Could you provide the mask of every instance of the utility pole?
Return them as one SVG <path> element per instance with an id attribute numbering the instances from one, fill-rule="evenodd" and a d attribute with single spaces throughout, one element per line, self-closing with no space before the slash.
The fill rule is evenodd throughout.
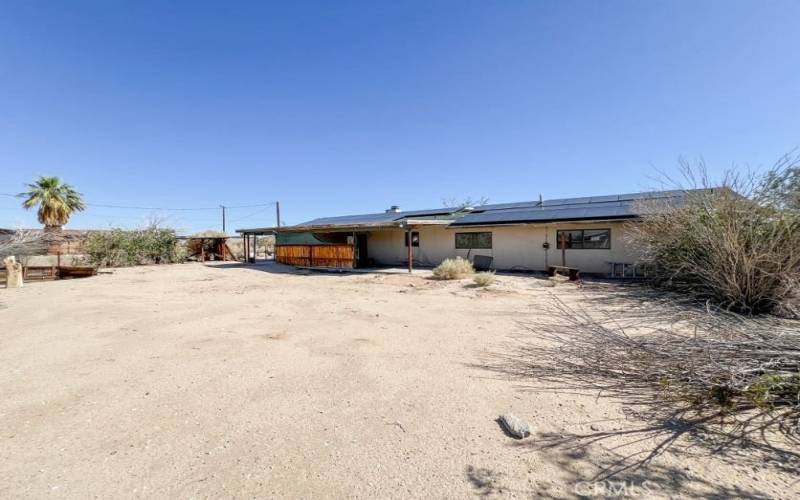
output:
<path id="1" fill-rule="evenodd" d="M 222 232 L 226 234 L 226 207 L 223 205 L 219 205 L 222 210 Z"/>
<path id="2" fill-rule="evenodd" d="M 278 228 L 280 228 L 281 224 L 280 213 L 280 205 L 279 201 L 276 201 L 276 217 L 277 221 L 276 226 Z"/>

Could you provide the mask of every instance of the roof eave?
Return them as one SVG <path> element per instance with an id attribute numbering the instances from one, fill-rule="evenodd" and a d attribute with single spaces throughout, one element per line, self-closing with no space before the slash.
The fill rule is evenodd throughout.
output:
<path id="1" fill-rule="evenodd" d="M 282 228 L 272 227 L 265 227 L 263 228 L 249 228 L 235 229 L 234 232 L 241 234 L 247 233 L 248 234 L 252 234 L 256 233 L 261 234 L 274 234 Z"/>
<path id="2" fill-rule="evenodd" d="M 417 219 L 403 219 L 395 221 L 376 223 L 348 224 L 346 225 L 333 224 L 311 225 L 301 225 L 263 228 L 241 229 L 234 230 L 241 234 L 245 233 L 249 234 L 258 233 L 277 233 L 281 232 L 286 233 L 313 232 L 341 232 L 368 229 L 395 229 L 410 226 L 446 226 L 452 223 L 452 219 L 447 220 Z"/>

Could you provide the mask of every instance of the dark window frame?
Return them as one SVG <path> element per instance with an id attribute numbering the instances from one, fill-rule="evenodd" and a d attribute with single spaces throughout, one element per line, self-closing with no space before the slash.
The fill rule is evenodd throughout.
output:
<path id="1" fill-rule="evenodd" d="M 474 249 L 481 250 L 489 250 L 493 249 L 493 235 L 491 231 L 486 232 L 465 232 L 455 233 L 455 249 L 465 249 L 470 250 Z M 481 246 L 480 244 L 481 234 L 485 239 L 488 234 L 488 246 Z M 463 240 L 464 238 L 468 240 L 467 244 L 459 244 L 459 236 Z"/>
<path id="2" fill-rule="evenodd" d="M 556 247 L 558 250 L 562 250 L 561 241 L 561 233 L 574 233 L 581 232 L 580 242 L 580 246 L 575 246 L 571 238 L 568 239 L 566 249 L 573 250 L 611 250 L 611 228 L 591 228 L 587 229 L 572 229 L 556 230 Z M 585 247 L 584 242 L 586 241 L 585 234 L 588 231 L 597 233 L 600 232 L 607 232 L 606 246 L 600 247 Z"/>
<path id="3" fill-rule="evenodd" d="M 420 239 L 419 232 L 417 231 L 412 231 L 411 233 L 412 247 L 419 247 L 420 245 Z M 408 233 L 409 235 L 408 231 L 404 232 L 404 247 L 408 248 Z"/>

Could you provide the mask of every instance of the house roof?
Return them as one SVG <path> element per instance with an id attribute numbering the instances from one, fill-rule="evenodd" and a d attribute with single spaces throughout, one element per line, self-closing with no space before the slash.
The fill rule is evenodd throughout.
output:
<path id="1" fill-rule="evenodd" d="M 634 218 L 642 215 L 639 203 L 644 200 L 662 200 L 668 203 L 680 202 L 689 191 L 679 190 L 672 190 L 571 198 L 565 198 L 484 205 L 468 209 L 443 208 L 424 210 L 374 213 L 318 218 L 295 225 L 278 228 L 236 229 L 240 233 L 261 233 L 279 230 L 288 232 L 330 230 L 343 230 L 363 228 L 397 227 L 409 224 L 419 225 L 428 224 L 445 224 L 451 227 L 568 221 L 603 220 Z"/>
<path id="2" fill-rule="evenodd" d="M 435 209 L 406 211 L 389 211 L 385 212 L 340 216 L 324 217 L 311 220 L 295 225 L 276 228 L 236 229 L 240 233 L 251 233 L 275 231 L 279 230 L 289 232 L 340 229 L 347 229 L 385 227 L 398 227 L 409 221 L 413 221 L 415 225 L 434 224 L 448 224 L 455 219 L 455 215 L 461 209 L 447 208 L 439 208 Z"/>
<path id="3" fill-rule="evenodd" d="M 615 219 L 634 218 L 642 215 L 638 203 L 645 200 L 681 201 L 687 191 L 660 191 L 589 197 L 570 198 L 514 203 L 487 205 L 476 207 L 473 212 L 454 222 L 451 226 L 458 227 L 476 225 L 489 225 L 523 223 L 538 223 L 562 221 L 605 220 Z"/>
<path id="4" fill-rule="evenodd" d="M 422 218 L 447 216 L 451 216 L 459 209 L 449 208 L 439 208 L 435 209 L 408 211 L 389 211 L 378 213 L 318 218 L 297 225 L 292 227 L 300 227 L 305 226 L 310 227 L 336 225 L 364 225 L 387 224 L 412 218 Z"/>

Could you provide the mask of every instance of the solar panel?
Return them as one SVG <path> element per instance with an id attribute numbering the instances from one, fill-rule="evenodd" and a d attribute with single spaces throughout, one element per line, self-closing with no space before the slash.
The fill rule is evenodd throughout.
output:
<path id="1" fill-rule="evenodd" d="M 469 213 L 451 224 L 457 226 L 480 224 L 496 224 L 519 222 L 534 222 L 638 217 L 636 201 L 645 199 L 682 198 L 687 191 L 671 190 L 669 191 L 647 192 L 586 197 L 566 198 L 538 201 L 529 201 L 486 205 L 475 207 L 473 212 Z M 353 226 L 389 224 L 407 218 L 446 215 L 453 214 L 458 209 L 448 208 L 433 209 L 398 212 L 390 212 L 318 218 L 293 227 L 336 226 L 349 227 Z"/>

